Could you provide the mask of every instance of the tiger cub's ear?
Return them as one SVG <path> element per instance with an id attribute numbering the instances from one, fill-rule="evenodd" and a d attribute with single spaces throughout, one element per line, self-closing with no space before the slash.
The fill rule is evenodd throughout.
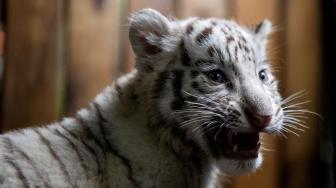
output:
<path id="1" fill-rule="evenodd" d="M 264 20 L 257 25 L 254 30 L 255 38 L 257 41 L 263 44 L 266 44 L 268 35 L 271 33 L 272 29 L 272 23 L 268 20 L 266 19 Z"/>
<path id="2" fill-rule="evenodd" d="M 130 28 L 129 32 L 129 36 L 132 47 L 137 57 L 150 57 L 158 54 L 164 51 L 164 41 L 163 43 L 164 38 L 168 36 L 170 32 L 170 21 L 164 16 L 160 13 L 152 9 L 142 9 L 131 16 Z"/>
<path id="3" fill-rule="evenodd" d="M 260 52 L 261 56 L 267 56 L 267 44 L 269 35 L 272 31 L 272 24 L 269 20 L 265 19 L 256 26 L 252 31 L 254 38 L 257 47 Z"/>

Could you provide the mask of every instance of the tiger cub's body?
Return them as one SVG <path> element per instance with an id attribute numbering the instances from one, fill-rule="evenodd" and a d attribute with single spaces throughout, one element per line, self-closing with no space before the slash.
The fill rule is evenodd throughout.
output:
<path id="1" fill-rule="evenodd" d="M 259 137 L 260 132 L 281 133 L 283 118 L 282 100 L 278 92 L 277 81 L 272 75 L 266 56 L 267 36 L 271 30 L 271 24 L 266 20 L 253 29 L 244 28 L 232 21 L 217 19 L 204 19 L 192 18 L 184 20 L 170 20 L 154 10 L 146 9 L 134 14 L 131 19 L 129 37 L 136 56 L 136 70 L 120 78 L 95 98 L 88 109 L 80 110 L 76 116 L 42 128 L 27 129 L 0 135 L 0 187 L 111 187 L 122 188 L 126 187 L 191 188 L 215 188 L 218 173 L 222 172 L 228 175 L 235 175 L 254 171 L 263 163 Z"/>
<path id="2" fill-rule="evenodd" d="M 135 89 L 132 77 L 136 76 L 136 71 L 127 76 L 127 81 L 119 84 L 119 89 L 124 88 L 118 93 L 113 86 L 108 87 L 92 102 L 91 108 L 80 110 L 75 118 L 67 118 L 57 123 L 41 128 L 27 129 L 13 132 L 0 136 L 0 188 L 19 187 L 144 187 L 186 187 L 186 183 L 183 177 L 183 165 L 164 143 L 160 143 L 156 137 L 149 131 L 144 109 L 136 99 L 127 96 L 128 91 Z M 125 97 L 121 100 L 121 93 L 125 93 Z"/>

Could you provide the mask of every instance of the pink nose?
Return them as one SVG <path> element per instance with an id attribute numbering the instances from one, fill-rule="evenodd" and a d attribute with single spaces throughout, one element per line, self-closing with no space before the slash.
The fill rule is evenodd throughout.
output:
<path id="1" fill-rule="evenodd" d="M 270 124 L 272 117 L 271 115 L 262 115 L 251 112 L 246 111 L 245 113 L 249 122 L 253 128 L 255 128 L 259 130 L 261 130 L 268 126 Z"/>

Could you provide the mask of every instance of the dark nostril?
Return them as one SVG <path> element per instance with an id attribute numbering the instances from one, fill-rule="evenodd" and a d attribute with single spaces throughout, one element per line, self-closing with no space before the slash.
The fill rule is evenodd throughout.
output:
<path id="1" fill-rule="evenodd" d="M 250 124 L 255 128 L 259 129 L 263 129 L 269 125 L 271 121 L 272 117 L 271 115 L 262 115 L 247 111 L 245 113 Z"/>

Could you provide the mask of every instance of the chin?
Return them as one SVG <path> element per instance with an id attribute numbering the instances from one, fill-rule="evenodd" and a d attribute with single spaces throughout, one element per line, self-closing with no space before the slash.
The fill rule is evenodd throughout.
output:
<path id="1" fill-rule="evenodd" d="M 261 143 L 259 139 L 261 132 L 255 131 L 243 131 L 235 129 L 228 128 L 224 128 L 224 127 L 219 130 L 214 130 L 207 133 L 205 138 L 208 144 L 210 151 L 214 158 L 217 164 L 216 165 L 222 172 L 228 175 L 239 175 L 251 172 L 253 172 L 260 167 L 263 160 L 263 157 L 261 151 Z"/>
<path id="2" fill-rule="evenodd" d="M 242 175 L 249 173 L 254 172 L 261 166 L 263 159 L 262 153 L 259 152 L 257 157 L 256 158 L 246 159 L 241 159 L 227 158 L 223 157 L 220 159 L 216 161 L 216 165 L 221 171 L 227 175 L 231 176 Z"/>

